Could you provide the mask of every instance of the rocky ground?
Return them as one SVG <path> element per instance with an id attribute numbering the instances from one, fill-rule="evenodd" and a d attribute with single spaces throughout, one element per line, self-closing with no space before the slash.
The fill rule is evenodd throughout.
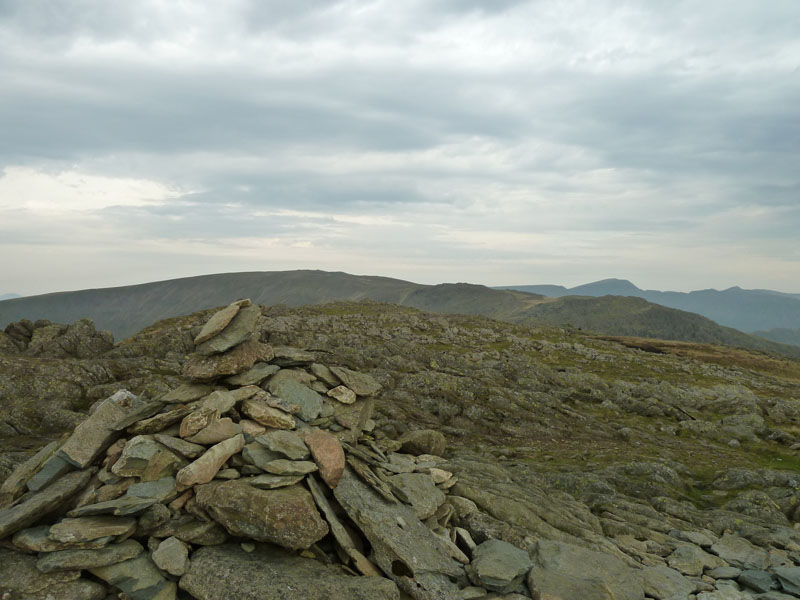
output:
<path id="1" fill-rule="evenodd" d="M 561 329 L 519 327 L 477 317 L 432 315 L 384 304 L 358 303 L 300 308 L 248 308 L 247 339 L 225 348 L 226 323 L 215 336 L 194 344 L 214 310 L 160 323 L 117 345 L 85 320 L 69 326 L 16 322 L 0 335 L 0 480 L 7 498 L 0 519 L 4 547 L 0 589 L 7 597 L 100 598 L 120 590 L 132 597 L 244 597 L 307 598 L 284 591 L 304 580 L 328 597 L 498 598 L 585 599 L 634 598 L 719 600 L 800 598 L 800 476 L 797 472 L 800 412 L 800 363 L 717 347 L 627 339 L 607 339 Z M 272 420 L 264 433 L 251 428 L 253 399 L 275 404 L 289 394 L 282 382 L 322 397 L 321 414 L 296 416 L 288 432 L 308 448 L 311 428 L 339 440 L 348 465 L 332 487 L 316 457 L 256 459 L 248 447 L 276 452 L 256 438 L 279 429 Z M 240 508 L 225 505 L 288 489 L 305 498 L 309 516 L 286 528 L 292 541 L 254 533 L 252 517 L 229 520 Z M 63 432 L 96 430 L 101 409 L 91 406 L 121 390 L 113 402 L 156 411 L 115 431 L 86 464 L 76 465 Z M 99 514 L 129 521 L 127 530 L 100 536 L 102 549 L 65 547 L 63 524 L 96 517 L 97 503 L 117 502 Z M 225 356 L 240 348 L 263 370 L 230 381 L 198 356 Z M 188 380 L 213 385 L 203 396 L 171 398 Z M 206 482 L 180 474 L 200 460 L 217 467 Z M 239 394 L 231 408 L 203 409 L 212 394 Z M 194 458 L 166 445 L 156 434 L 200 447 Z M 127 492 L 170 478 L 175 482 L 145 497 Z M 132 564 L 154 578 L 148 586 L 123 573 Z M 112 471 L 127 451 L 138 467 L 120 474 Z M 198 539 L 180 529 L 191 519 L 192 526 L 217 532 Z M 82 563 L 52 556 L 75 551 L 94 553 Z M 314 467 L 313 474 L 274 473 L 278 459 L 282 468 Z M 273 490 L 262 490 L 260 479 L 296 483 Z M 26 459 L 30 478 L 7 475 Z M 199 431 L 180 430 L 184 420 L 201 419 Z M 39 504 L 66 494 L 44 516 Z M 100 554 L 112 556 L 104 566 L 85 566 Z M 314 534 L 296 539 L 299 531 L 316 522 Z M 165 449 L 179 460 L 153 460 Z M 57 592 L 71 585 L 84 586 L 81 592 Z M 407 445 L 415 436 L 425 440 L 425 447 Z M 370 383 L 367 390 L 341 373 Z M 169 520 L 148 529 L 158 514 Z M 37 519 L 19 518 L 34 508 Z"/>

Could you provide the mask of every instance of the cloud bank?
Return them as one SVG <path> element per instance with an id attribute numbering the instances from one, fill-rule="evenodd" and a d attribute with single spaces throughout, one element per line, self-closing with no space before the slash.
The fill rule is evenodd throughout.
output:
<path id="1" fill-rule="evenodd" d="M 0 265 L 0 292 L 31 293 L 133 283 L 209 272 L 316 268 L 392 276 L 423 282 L 462 281 L 497 284 L 554 282 L 572 285 L 606 277 L 628 277 L 642 287 L 683 290 L 734 285 L 800 291 L 800 38 L 800 6 L 792 0 L 722 2 L 516 1 L 262 1 L 109 3 L 98 0 L 0 0 L 0 252 L 11 259 Z"/>

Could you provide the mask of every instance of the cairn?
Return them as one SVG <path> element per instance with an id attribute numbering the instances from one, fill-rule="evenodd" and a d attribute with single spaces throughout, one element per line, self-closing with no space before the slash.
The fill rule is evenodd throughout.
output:
<path id="1" fill-rule="evenodd" d="M 341 366 L 319 364 L 312 353 L 292 347 L 272 347 L 258 340 L 260 308 L 242 299 L 213 314 L 195 339 L 196 351 L 186 360 L 183 385 L 156 399 L 145 399 L 122 390 L 98 404 L 66 440 L 48 445 L 19 467 L 0 488 L 0 556 L 32 574 L 16 587 L 0 581 L 1 598 L 106 598 L 110 588 L 134 600 L 172 600 L 182 591 L 201 600 L 219 598 L 400 599 L 400 589 L 415 599 L 465 599 L 521 591 L 521 581 L 531 564 L 526 552 L 494 539 L 476 546 L 467 531 L 450 524 L 459 504 L 446 499 L 457 478 L 439 467 L 446 444 L 443 434 L 432 430 L 411 431 L 396 441 L 373 436 L 372 406 L 382 387 L 373 377 Z"/>

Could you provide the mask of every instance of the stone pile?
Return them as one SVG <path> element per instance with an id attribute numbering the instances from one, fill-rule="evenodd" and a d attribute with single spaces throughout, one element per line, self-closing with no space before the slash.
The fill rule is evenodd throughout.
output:
<path id="1" fill-rule="evenodd" d="M 324 366 L 303 349 L 267 346 L 256 338 L 261 309 L 242 299 L 215 313 L 195 337 L 196 351 L 185 361 L 185 384 L 152 400 L 121 391 L 97 404 L 67 439 L 48 445 L 22 465 L 0 486 L 0 596 L 4 599 L 104 599 L 111 589 L 133 599 L 211 598 L 400 599 L 401 591 L 415 599 L 519 597 L 532 563 L 526 552 L 498 539 L 476 544 L 467 530 L 452 525 L 457 502 L 447 502 L 448 490 L 457 483 L 452 473 L 442 469 L 445 438 L 439 431 L 411 431 L 395 441 L 370 435 L 372 407 L 381 386 L 373 377 L 339 366 Z"/>

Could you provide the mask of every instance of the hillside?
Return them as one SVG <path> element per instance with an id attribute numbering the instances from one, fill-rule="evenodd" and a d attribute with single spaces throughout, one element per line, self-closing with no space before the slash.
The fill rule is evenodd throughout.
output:
<path id="1" fill-rule="evenodd" d="M 800 353 L 792 347 L 743 334 L 686 312 L 667 309 L 646 302 L 620 298 L 594 303 L 589 298 L 576 301 L 554 299 L 515 290 L 496 290 L 484 286 L 464 283 L 425 285 L 383 277 L 350 275 L 344 272 L 302 271 L 231 273 L 171 280 L 131 286 L 49 294 L 9 300 L 0 303 L 0 327 L 20 319 L 46 319 L 56 322 L 68 322 L 87 317 L 100 329 L 110 330 L 117 339 L 128 337 L 154 321 L 187 314 L 247 297 L 266 305 L 300 306 L 341 300 L 356 301 L 364 299 L 412 307 L 434 312 L 480 315 L 515 323 L 567 324 L 611 335 L 631 335 L 680 340 L 722 343 L 792 356 Z"/>
<path id="2" fill-rule="evenodd" d="M 800 346 L 800 328 L 794 329 L 779 328 L 766 331 L 758 331 L 754 332 L 754 335 L 779 343 Z"/>
<path id="3" fill-rule="evenodd" d="M 356 578 L 356 584 L 378 586 L 388 577 L 415 600 L 463 597 L 455 594 L 428 595 L 422 586 L 437 585 L 428 561 L 432 530 L 457 540 L 448 550 L 463 565 L 477 566 L 480 546 L 499 539 L 529 556 L 508 589 L 493 595 L 472 587 L 468 597 L 686 599 L 706 600 L 797 597 L 790 579 L 800 567 L 800 500 L 797 495 L 800 436 L 800 362 L 720 346 L 623 338 L 606 339 L 571 329 L 517 325 L 471 315 L 441 315 L 372 301 L 300 307 L 259 307 L 254 341 L 269 348 L 253 393 L 278 389 L 278 379 L 323 394 L 336 383 L 329 370 L 348 368 L 353 386 L 376 381 L 382 386 L 358 448 L 348 447 L 348 464 L 357 451 L 364 476 L 379 474 L 372 486 L 400 497 L 388 503 L 365 487 L 357 502 L 349 496 L 351 474 L 327 498 L 336 508 L 324 516 L 353 519 L 302 556 L 248 540 L 224 528 L 240 515 L 259 515 L 266 511 L 218 511 L 201 484 L 195 487 L 194 503 L 173 505 L 174 489 L 141 514 L 103 519 L 124 523 L 143 550 L 120 578 L 109 577 L 109 568 L 78 579 L 80 565 L 68 581 L 94 588 L 109 580 L 124 590 L 146 576 L 166 580 L 150 566 L 156 550 L 177 536 L 191 553 L 188 575 L 176 576 L 182 598 L 320 598 L 317 578 L 309 575 L 308 565 L 349 563 L 348 577 L 379 565 L 378 578 Z M 239 392 L 242 380 L 216 380 L 216 391 L 195 401 L 178 393 L 190 364 L 197 366 L 195 339 L 214 310 L 158 322 L 110 348 L 88 323 L 78 323 L 39 335 L 18 324 L 12 327 L 23 348 L 0 351 L 0 484 L 14 466 L 48 443 L 86 420 L 85 412 L 95 402 L 125 388 L 143 396 L 147 426 L 173 448 L 197 449 L 181 439 L 175 418 L 213 419 L 210 424 L 243 420 L 239 406 L 208 416 L 205 404 Z M 53 521 L 2 540 L 0 586 L 54 586 L 36 566 L 54 563 L 53 543 L 38 556 L 26 554 Z M 240 490 L 255 476 L 265 478 L 251 442 L 247 455 L 233 457 L 210 486 Z M 332 410 L 307 424 L 344 437 L 368 401 L 359 396 L 353 405 L 339 405 L 327 394 L 322 402 Z M 155 468 L 166 469 L 165 451 L 140 434 L 141 422 L 118 434 L 125 446 L 161 451 Z M 417 435 L 437 440 L 437 455 L 411 456 L 401 440 Z M 114 479 L 81 496 L 81 504 L 125 492 Z M 138 493 L 164 494 L 170 477 L 135 484 Z M 444 586 L 495 585 L 478 575 L 440 582 Z M 436 476 L 441 483 L 421 489 L 404 486 L 403 482 Z M 399 594 L 356 595 L 332 592 L 329 597 L 400 598 Z M 119 444 L 108 452 L 108 462 L 127 459 Z M 0 509 L 0 527 L 20 511 Z M 365 521 L 370 512 L 381 509 L 381 524 Z M 126 493 L 111 504 L 140 502 Z M 504 545 L 499 564 L 508 565 L 510 548 Z M 358 540 L 353 547 L 345 544 L 344 528 Z M 418 556 L 411 564 L 386 555 Z M 283 592 L 290 584 L 315 593 Z M 89 476 L 92 471 L 73 471 L 63 477 Z M 782 591 L 760 596 L 765 585 Z M 200 576 L 207 578 L 208 592 L 196 583 Z M 250 492 L 266 500 L 274 491 Z M 287 519 L 291 528 L 309 521 Z M 301 560 L 307 569 L 288 570 Z M 170 520 L 170 504 L 181 516 Z M 172 404 L 149 400 L 170 397 Z M 106 557 L 119 543 L 103 549 Z"/>
<path id="4" fill-rule="evenodd" d="M 778 343 L 743 333 L 737 330 L 722 326 L 700 315 L 661 306 L 636 297 L 607 296 L 595 297 L 564 296 L 553 302 L 543 303 L 530 308 L 521 322 L 555 325 L 570 325 L 580 329 L 613 335 L 656 338 L 666 340 L 689 341 L 725 345 L 800 357 L 800 348 Z"/>
<path id="5" fill-rule="evenodd" d="M 297 271 L 233 273 L 210 275 L 119 287 L 55 293 L 4 301 L 0 306 L 0 327 L 19 319 L 47 319 L 57 322 L 68 322 L 87 317 L 92 319 L 98 328 L 110 330 L 118 339 L 128 337 L 157 320 L 186 314 L 227 303 L 238 298 L 247 297 L 260 304 L 298 306 L 341 300 L 355 301 L 364 299 L 418 307 L 439 312 L 460 312 L 506 319 L 512 317 L 535 302 L 545 300 L 539 296 L 513 291 L 498 291 L 482 286 L 463 284 L 423 285 L 401 280 L 372 276 L 358 276 L 337 272 L 299 270 Z"/>
<path id="6" fill-rule="evenodd" d="M 769 290 L 746 290 L 739 287 L 733 287 L 722 291 L 711 289 L 688 292 L 642 290 L 629 281 L 617 279 L 607 279 L 571 288 L 552 285 L 531 285 L 505 286 L 496 289 L 512 289 L 555 297 L 572 296 L 598 296 L 609 295 L 639 297 L 659 305 L 699 314 L 720 324 L 746 332 L 753 332 L 781 328 L 798 328 L 800 324 L 800 295 L 783 293 Z"/>

